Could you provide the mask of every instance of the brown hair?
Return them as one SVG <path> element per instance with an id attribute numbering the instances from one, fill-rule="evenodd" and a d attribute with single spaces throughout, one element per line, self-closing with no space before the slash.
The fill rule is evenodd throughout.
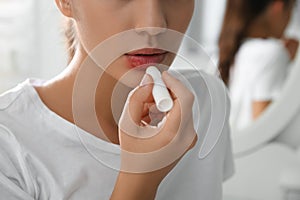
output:
<path id="1" fill-rule="evenodd" d="M 260 16 L 270 3 L 274 2 L 276 0 L 227 0 L 226 10 L 220 37 L 219 40 L 219 68 L 221 77 L 227 86 L 230 78 L 230 68 L 234 62 L 235 56 L 239 49 L 243 41 L 247 36 L 248 29 L 251 24 L 256 18 Z M 282 0 L 286 3 L 290 2 L 292 0 Z"/>
<path id="2" fill-rule="evenodd" d="M 77 36 L 75 28 L 75 24 L 74 20 L 70 18 L 66 18 L 64 26 L 64 33 L 65 35 L 67 48 L 69 56 L 69 61 L 67 62 L 70 62 L 74 56 L 76 51 L 77 41 Z"/>

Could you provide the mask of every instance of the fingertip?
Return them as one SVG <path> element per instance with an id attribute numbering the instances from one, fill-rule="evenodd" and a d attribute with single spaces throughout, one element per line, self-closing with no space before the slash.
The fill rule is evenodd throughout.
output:
<path id="1" fill-rule="evenodd" d="M 168 71 L 163 71 L 162 74 L 163 77 L 170 77 L 170 75 Z"/>
<path id="2" fill-rule="evenodd" d="M 148 83 L 147 84 L 140 86 L 139 87 L 137 92 L 139 95 L 141 99 L 143 99 L 147 97 L 152 95 L 153 85 L 154 84 Z"/>
<path id="3" fill-rule="evenodd" d="M 170 72 L 164 71 L 166 72 L 164 72 L 162 77 L 167 87 L 173 91 L 175 88 L 173 87 L 175 87 L 181 82 L 178 79 L 173 76 L 172 76 Z"/>
<path id="4" fill-rule="evenodd" d="M 171 80 L 171 76 L 169 72 L 165 71 L 162 73 L 162 78 L 167 86 L 169 85 L 169 81 Z"/>
<path id="5" fill-rule="evenodd" d="M 149 74 L 145 74 L 141 81 L 140 86 L 144 86 L 149 85 L 153 83 L 153 79 L 152 78 Z"/>

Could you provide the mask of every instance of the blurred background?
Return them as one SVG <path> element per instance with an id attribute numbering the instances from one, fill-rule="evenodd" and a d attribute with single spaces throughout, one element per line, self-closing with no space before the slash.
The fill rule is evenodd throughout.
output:
<path id="1" fill-rule="evenodd" d="M 64 47 L 63 29 L 61 23 L 61 17 L 56 8 L 54 2 L 56 1 L 48 0 L 0 0 L 0 91 L 3 91 L 13 86 L 28 77 L 49 78 L 61 71 L 66 65 L 66 52 Z"/>

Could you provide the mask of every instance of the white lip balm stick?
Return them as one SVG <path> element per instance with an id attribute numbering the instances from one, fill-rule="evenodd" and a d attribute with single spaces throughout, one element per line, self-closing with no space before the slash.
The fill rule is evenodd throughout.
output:
<path id="1" fill-rule="evenodd" d="M 162 112 L 167 112 L 171 110 L 173 106 L 173 101 L 166 86 L 161 77 L 161 73 L 160 72 L 156 67 L 152 66 L 151 66 L 147 68 L 146 73 L 152 77 L 154 81 L 154 84 L 152 93 L 158 110 Z"/>

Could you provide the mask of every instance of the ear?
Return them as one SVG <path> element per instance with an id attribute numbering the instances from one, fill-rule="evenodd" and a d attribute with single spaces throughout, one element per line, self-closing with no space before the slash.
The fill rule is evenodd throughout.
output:
<path id="1" fill-rule="evenodd" d="M 63 15 L 67 17 L 71 17 L 73 16 L 72 13 L 71 4 L 71 0 L 55 0 L 57 6 Z"/>

